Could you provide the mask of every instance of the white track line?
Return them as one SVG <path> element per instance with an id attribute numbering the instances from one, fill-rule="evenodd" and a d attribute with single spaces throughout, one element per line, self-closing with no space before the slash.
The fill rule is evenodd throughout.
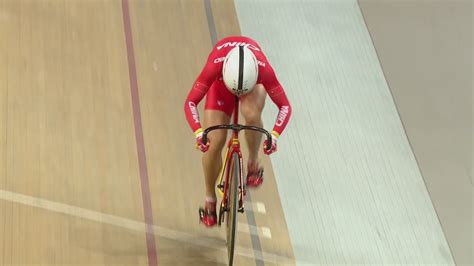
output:
<path id="1" fill-rule="evenodd" d="M 270 229 L 267 227 L 258 227 L 244 223 L 238 223 L 237 230 L 240 232 L 254 235 L 258 234 L 258 236 L 270 239 L 272 238 Z M 253 233 L 256 232 L 258 233 Z"/>
<path id="2" fill-rule="evenodd" d="M 259 213 L 266 214 L 266 209 L 264 204 L 260 202 L 247 202 L 247 200 L 244 204 L 246 212 L 247 211 L 251 211 L 255 213 Z"/>
<path id="3" fill-rule="evenodd" d="M 3 200 L 39 208 L 80 218 L 124 228 L 135 231 L 144 232 L 152 228 L 155 235 L 177 241 L 189 244 L 218 250 L 226 253 L 227 249 L 224 240 L 189 234 L 157 226 L 150 227 L 144 223 L 112 215 L 102 213 L 65 204 L 51 201 L 44 199 L 25 195 L 3 190 L 0 190 L 0 200 Z M 251 258 L 257 257 L 257 259 L 272 263 L 291 264 L 295 263 L 294 259 L 276 254 L 264 252 L 259 252 L 254 257 L 254 250 L 237 246 L 235 252 L 236 254 L 244 257 Z M 248 224 L 242 224 L 238 227 L 248 227 Z M 263 235 L 265 234 L 263 229 L 260 229 Z"/>

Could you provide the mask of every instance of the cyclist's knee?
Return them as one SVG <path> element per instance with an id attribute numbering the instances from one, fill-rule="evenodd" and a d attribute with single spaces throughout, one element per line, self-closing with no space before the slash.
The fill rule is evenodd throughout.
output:
<path id="1" fill-rule="evenodd" d="M 218 152 L 220 153 L 224 146 L 226 141 L 227 133 L 226 131 L 215 131 L 211 133 L 210 134 L 209 138 L 211 142 L 208 153 L 209 152 L 214 153 L 214 152 Z"/>
<path id="2" fill-rule="evenodd" d="M 246 107 L 241 109 L 242 116 L 243 116 L 247 124 L 251 125 L 254 124 L 259 124 L 261 120 L 261 113 L 262 113 L 260 109 L 256 107 L 249 106 L 247 105 Z"/>

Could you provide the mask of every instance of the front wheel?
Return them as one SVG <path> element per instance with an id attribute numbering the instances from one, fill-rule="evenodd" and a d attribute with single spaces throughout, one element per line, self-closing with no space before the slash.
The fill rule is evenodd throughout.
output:
<path id="1" fill-rule="evenodd" d="M 228 210 L 226 219 L 227 227 L 227 240 L 228 256 L 229 266 L 233 265 L 233 261 L 235 245 L 236 231 L 237 223 L 236 219 L 238 206 L 238 199 L 237 201 L 238 193 L 238 182 L 240 179 L 240 161 L 238 155 L 234 152 L 233 156 L 231 169 L 232 173 L 230 176 L 229 185 L 229 193 Z"/>

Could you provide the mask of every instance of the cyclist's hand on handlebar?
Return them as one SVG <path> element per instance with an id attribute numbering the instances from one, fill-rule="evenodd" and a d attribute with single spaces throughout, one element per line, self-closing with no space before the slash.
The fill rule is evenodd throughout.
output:
<path id="1" fill-rule="evenodd" d="M 196 149 L 200 150 L 202 152 L 206 152 L 209 148 L 210 144 L 210 140 L 208 137 L 206 145 L 203 143 L 202 138 L 203 133 L 201 132 L 196 135 Z"/>
<path id="2" fill-rule="evenodd" d="M 267 140 L 264 141 L 263 149 L 265 154 L 268 155 L 269 155 L 277 151 L 277 135 L 276 137 L 273 133 L 272 136 L 271 150 L 267 150 Z"/>

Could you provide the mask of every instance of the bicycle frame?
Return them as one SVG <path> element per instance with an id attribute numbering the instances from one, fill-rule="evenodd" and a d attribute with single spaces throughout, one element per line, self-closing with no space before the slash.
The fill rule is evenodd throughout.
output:
<path id="1" fill-rule="evenodd" d="M 227 207 L 228 191 L 228 186 L 232 172 L 230 161 L 234 153 L 238 155 L 239 161 L 239 177 L 238 184 L 239 194 L 238 199 L 239 205 L 238 211 L 242 213 L 244 210 L 244 197 L 243 166 L 242 154 L 240 148 L 240 142 L 238 138 L 238 133 L 242 130 L 250 130 L 257 131 L 266 135 L 267 141 L 267 150 L 271 150 L 271 136 L 269 132 L 264 129 L 252 126 L 238 125 L 239 105 L 239 98 L 235 96 L 235 103 L 233 115 L 233 124 L 229 125 L 222 125 L 212 126 L 204 130 L 202 139 L 203 143 L 207 143 L 207 135 L 210 131 L 218 129 L 232 129 L 232 136 L 228 142 L 226 154 L 220 174 L 218 185 L 217 187 L 221 193 L 223 199 L 221 203 L 221 207 L 224 211 L 228 211 Z M 219 219 L 219 224 L 220 226 L 221 219 Z"/>
<path id="2" fill-rule="evenodd" d="M 227 224 L 227 236 L 228 244 L 229 264 L 232 265 L 233 255 L 235 244 L 236 216 L 237 212 L 244 213 L 244 199 L 245 191 L 243 179 L 243 163 L 242 154 L 240 148 L 240 142 L 238 138 L 238 133 L 242 130 L 250 130 L 257 131 L 266 135 L 267 143 L 265 149 L 270 150 L 271 148 L 271 134 L 264 129 L 253 126 L 238 125 L 239 107 L 239 98 L 235 96 L 235 105 L 233 115 L 233 124 L 229 125 L 218 125 L 210 127 L 204 130 L 202 138 L 202 143 L 207 144 L 207 136 L 210 131 L 218 129 L 232 129 L 232 136 L 228 143 L 225 157 L 220 174 L 219 182 L 217 186 L 222 195 L 222 200 L 220 205 L 218 225 L 221 226 L 224 215 L 227 211 L 227 216 L 226 220 Z M 235 155 L 237 155 L 238 161 L 233 163 L 238 163 L 238 180 L 231 180 L 233 173 L 234 175 L 236 169 L 231 160 L 235 160 Z M 237 186 L 229 190 L 229 184 L 236 184 Z M 229 201 L 232 201 L 232 205 L 229 207 Z M 229 193 L 232 193 L 231 198 L 229 197 Z M 238 189 L 238 192 L 235 189 Z"/>
<path id="3" fill-rule="evenodd" d="M 238 184 L 239 194 L 238 199 L 239 205 L 238 211 L 243 213 L 244 209 L 243 169 L 243 161 L 242 154 L 240 148 L 240 142 L 238 136 L 239 130 L 233 129 L 232 136 L 227 145 L 227 149 L 220 176 L 218 184 L 218 188 L 223 192 L 223 200 L 221 204 L 224 204 L 224 208 L 227 212 L 227 206 L 225 206 L 227 202 L 228 186 L 232 172 L 230 160 L 235 152 L 238 155 L 239 161 L 239 177 Z M 238 116 L 239 100 L 236 96 L 235 100 L 235 104 L 233 116 L 233 124 L 236 125 L 238 124 Z"/>

